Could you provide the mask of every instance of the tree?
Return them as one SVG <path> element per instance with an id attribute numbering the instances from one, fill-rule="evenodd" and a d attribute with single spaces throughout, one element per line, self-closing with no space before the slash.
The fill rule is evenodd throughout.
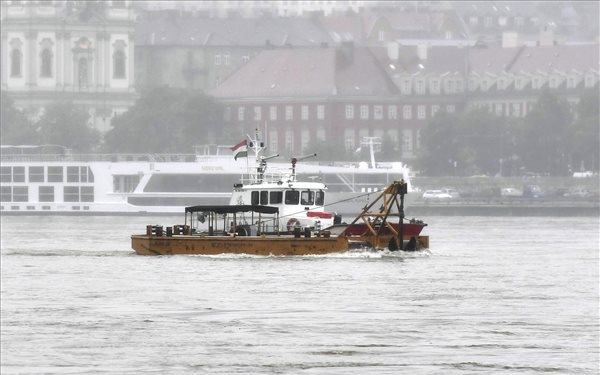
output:
<path id="1" fill-rule="evenodd" d="M 39 136 L 33 123 L 29 121 L 25 113 L 18 109 L 14 105 L 14 101 L 8 96 L 6 92 L 3 92 L 1 97 L 0 120 L 0 126 L 1 144 L 6 145 L 39 144 Z"/>
<path id="2" fill-rule="evenodd" d="M 568 132 L 571 122 L 571 118 L 567 104 L 559 99 L 547 89 L 541 92 L 537 102 L 525 118 L 518 141 L 518 149 L 526 168 L 531 171 L 549 173 L 553 175 L 567 174 L 568 168 Z"/>
<path id="3" fill-rule="evenodd" d="M 84 108 L 76 106 L 69 102 L 57 102 L 46 107 L 40 120 L 36 123 L 40 134 L 41 142 L 47 144 L 61 145 L 78 152 L 89 152 L 95 150 L 98 145 L 100 138 L 99 132 L 88 125 L 89 114 Z"/>
<path id="4" fill-rule="evenodd" d="M 191 152 L 194 145 L 210 143 L 222 138 L 226 133 L 222 124 L 222 106 L 206 95 L 181 89 L 160 87 L 143 94 L 136 104 L 119 117 L 113 120 L 113 128 L 105 134 L 105 146 L 108 152 L 138 152 L 142 153 L 151 152 L 157 153 L 166 152 Z"/>
<path id="5" fill-rule="evenodd" d="M 570 146 L 572 158 L 572 167 L 575 171 L 581 168 L 598 171 L 599 166 L 600 146 L 600 127 L 598 103 L 599 103 L 599 93 L 597 89 L 590 89 L 583 94 L 577 108 L 577 119 L 570 128 Z"/>
<path id="6" fill-rule="evenodd" d="M 421 137 L 421 146 L 417 161 L 417 166 L 422 170 L 424 174 L 432 176 L 445 176 L 455 174 L 460 162 L 461 169 L 463 160 L 459 160 L 459 147 L 460 141 L 458 135 L 458 115 L 444 112 L 438 112 L 428 125 L 422 130 Z M 466 157 L 462 154 L 461 159 Z"/>

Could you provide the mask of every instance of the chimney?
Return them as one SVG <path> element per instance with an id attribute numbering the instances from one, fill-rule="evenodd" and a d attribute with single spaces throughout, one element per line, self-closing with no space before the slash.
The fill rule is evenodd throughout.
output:
<path id="1" fill-rule="evenodd" d="M 506 48 L 517 47 L 518 45 L 518 33 L 516 32 L 512 32 L 505 31 L 502 35 L 502 48 Z"/>
<path id="2" fill-rule="evenodd" d="M 539 44 L 539 46 L 553 46 L 555 43 L 554 33 L 553 30 L 549 30 L 546 26 L 540 33 Z"/>
<path id="3" fill-rule="evenodd" d="M 397 42 L 389 42 L 387 45 L 387 50 L 388 58 L 393 61 L 397 61 L 399 57 L 399 43 Z"/>
<path id="4" fill-rule="evenodd" d="M 420 60 L 427 60 L 428 50 L 428 48 L 426 44 L 417 44 L 417 55 Z"/>

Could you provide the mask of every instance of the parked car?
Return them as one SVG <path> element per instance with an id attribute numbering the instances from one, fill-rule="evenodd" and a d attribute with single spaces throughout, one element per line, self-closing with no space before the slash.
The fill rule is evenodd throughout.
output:
<path id="1" fill-rule="evenodd" d="M 532 198 L 542 198 L 546 195 L 545 194 L 542 190 L 539 185 L 525 185 L 523 191 L 523 197 Z"/>
<path id="2" fill-rule="evenodd" d="M 512 187 L 501 188 L 501 196 L 504 197 L 521 197 L 523 194 L 524 193 L 520 190 L 516 188 Z"/>
<path id="3" fill-rule="evenodd" d="M 423 193 L 422 198 L 425 200 L 448 200 L 452 199 L 452 196 L 447 192 L 442 191 L 444 190 L 427 190 Z"/>
<path id="4" fill-rule="evenodd" d="M 457 190 L 450 188 L 443 188 L 445 189 L 441 189 L 443 193 L 445 193 L 451 196 L 452 199 L 459 198 L 460 198 L 460 194 Z"/>

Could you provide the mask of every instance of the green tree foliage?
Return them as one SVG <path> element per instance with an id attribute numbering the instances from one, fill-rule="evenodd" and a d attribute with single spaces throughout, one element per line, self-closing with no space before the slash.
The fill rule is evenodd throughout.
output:
<path id="1" fill-rule="evenodd" d="M 460 163 L 460 168 L 462 168 L 462 161 L 458 160 L 461 153 L 459 134 L 459 116 L 455 114 L 449 114 L 441 110 L 421 132 L 421 147 L 419 150 L 419 156 L 417 161 L 417 165 L 424 174 L 432 176 L 445 176 L 454 174 Z M 466 155 L 461 155 L 461 158 L 470 158 Z"/>
<path id="2" fill-rule="evenodd" d="M 95 150 L 100 139 L 99 132 L 88 125 L 89 114 L 84 108 L 76 106 L 69 102 L 57 102 L 46 107 L 42 116 L 36 124 L 39 130 L 41 143 L 61 145 L 71 149 L 76 152 L 88 153 Z"/>
<path id="3" fill-rule="evenodd" d="M 568 173 L 569 136 L 568 130 L 572 121 L 567 103 L 560 100 L 548 90 L 543 90 L 537 102 L 525 118 L 517 142 L 517 147 L 525 168 L 529 171 L 548 173 L 552 175 L 560 175 Z"/>
<path id="4" fill-rule="evenodd" d="M 600 138 L 599 101 L 599 91 L 596 89 L 590 89 L 584 93 L 577 107 L 577 118 L 570 130 L 570 142 L 572 153 L 572 167 L 575 172 L 582 168 L 585 170 L 593 170 L 597 171 L 599 167 L 600 147 Z"/>
<path id="5" fill-rule="evenodd" d="M 215 142 L 223 137 L 226 132 L 223 126 L 223 113 L 222 106 L 209 97 L 199 92 L 191 92 L 186 90 L 161 87 L 152 90 L 143 95 L 130 110 L 113 120 L 113 129 L 107 132 L 105 138 L 105 146 L 108 152 L 127 152 L 140 153 L 153 152 L 157 153 L 166 152 L 193 152 L 193 146 Z"/>
<path id="6" fill-rule="evenodd" d="M 1 131 L 0 132 L 2 145 L 12 145 L 35 144 L 39 144 L 39 136 L 33 123 L 29 121 L 25 113 L 21 111 L 14 106 L 14 101 L 8 96 L 6 92 L 3 92 L 1 97 L 0 120 Z"/>

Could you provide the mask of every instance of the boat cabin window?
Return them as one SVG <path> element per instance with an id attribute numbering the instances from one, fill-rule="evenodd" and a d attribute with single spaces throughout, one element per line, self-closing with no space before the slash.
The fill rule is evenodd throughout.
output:
<path id="1" fill-rule="evenodd" d="M 283 199 L 283 192 L 279 191 L 273 191 L 269 193 L 270 197 L 270 204 L 281 204 Z"/>
<path id="2" fill-rule="evenodd" d="M 268 191 L 261 191 L 260 194 L 260 204 L 263 205 L 267 205 L 269 204 L 268 199 Z"/>
<path id="3" fill-rule="evenodd" d="M 315 204 L 319 206 L 323 206 L 324 204 L 324 197 L 325 193 L 323 191 L 319 190 L 320 191 L 316 191 Z"/>
<path id="4" fill-rule="evenodd" d="M 252 191 L 251 194 L 251 205 L 258 205 L 259 203 L 259 192 L 257 191 Z"/>
<path id="5" fill-rule="evenodd" d="M 309 190 L 307 191 L 302 191 L 301 194 L 301 204 L 304 205 L 313 205 L 314 203 L 314 192 L 313 192 Z"/>
<path id="6" fill-rule="evenodd" d="M 299 198 L 300 194 L 299 191 L 293 190 L 289 190 L 285 191 L 285 204 L 290 205 L 298 205 L 299 203 Z"/>

